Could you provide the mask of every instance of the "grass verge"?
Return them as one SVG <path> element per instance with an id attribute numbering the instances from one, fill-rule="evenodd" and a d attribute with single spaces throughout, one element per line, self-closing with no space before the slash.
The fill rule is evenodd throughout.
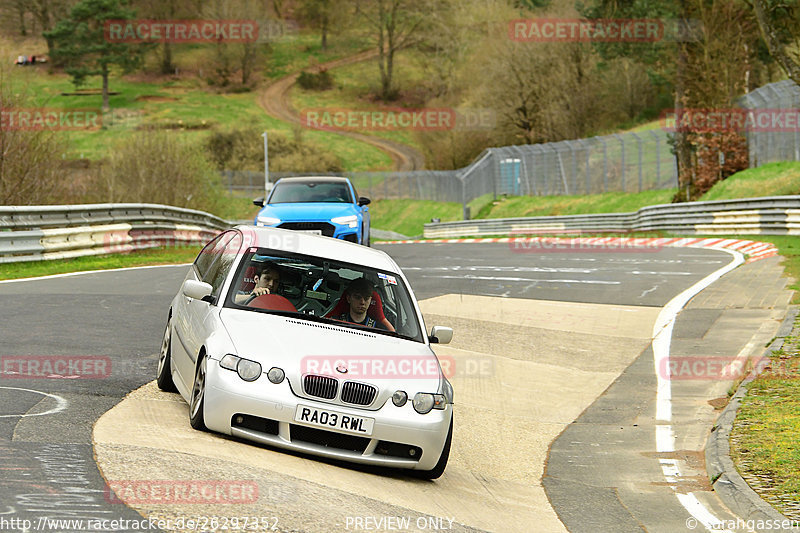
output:
<path id="1" fill-rule="evenodd" d="M 61 260 L 31 261 L 3 264 L 0 273 L 0 279 L 17 279 L 57 274 L 97 270 L 113 269 L 130 267 L 188 263 L 192 263 L 202 248 L 201 246 L 179 246 L 177 247 L 164 247 L 137 251 L 126 254 L 87 256 Z"/>
<path id="2" fill-rule="evenodd" d="M 394 231 L 407 236 L 422 236 L 424 223 L 430 222 L 431 218 L 438 218 L 442 221 L 452 221 L 462 219 L 462 205 L 457 202 L 442 202 L 418 200 L 397 199 L 399 200 L 376 200 L 370 204 L 371 227 Z"/>
<path id="3" fill-rule="evenodd" d="M 800 500 L 800 449 L 797 445 L 797 436 L 800 432 L 800 337 L 797 332 L 800 325 L 799 318 L 795 323 L 792 336 L 786 338 L 783 348 L 772 353 L 769 364 L 761 374 L 747 386 L 747 393 L 743 399 L 733 426 L 731 437 L 731 456 L 738 470 L 754 490 L 782 512 L 793 511 L 796 517 L 796 505 Z"/>
<path id="4" fill-rule="evenodd" d="M 537 216 L 575 215 L 579 214 L 602 213 L 633 212 L 645 206 L 669 203 L 675 193 L 675 189 L 667 189 L 634 193 L 612 192 L 592 195 L 562 196 L 536 196 L 502 197 L 487 203 L 472 217 L 477 218 L 505 218 Z"/>
<path id="5" fill-rule="evenodd" d="M 778 162 L 767 164 L 757 168 L 752 168 L 739 172 L 716 184 L 701 198 L 705 201 L 759 197 L 766 196 L 793 195 L 800 194 L 800 162 Z"/>

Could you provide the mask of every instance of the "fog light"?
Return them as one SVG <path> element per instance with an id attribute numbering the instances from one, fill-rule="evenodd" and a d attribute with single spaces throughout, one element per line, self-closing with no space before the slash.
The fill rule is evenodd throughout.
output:
<path id="1" fill-rule="evenodd" d="M 397 390 L 392 396 L 392 400 L 395 406 L 400 407 L 404 406 L 408 399 L 407 393 L 401 390 Z"/>
<path id="2" fill-rule="evenodd" d="M 285 374 L 283 370 L 276 367 L 274 367 L 269 370 L 268 375 L 268 380 L 274 384 L 279 384 L 284 380 Z"/>

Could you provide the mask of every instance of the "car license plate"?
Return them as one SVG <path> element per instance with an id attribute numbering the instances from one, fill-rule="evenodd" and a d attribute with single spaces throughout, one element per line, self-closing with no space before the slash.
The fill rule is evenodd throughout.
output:
<path id="1" fill-rule="evenodd" d="M 374 420 L 375 419 L 371 418 L 349 415 L 333 411 L 319 409 L 302 405 L 298 405 L 295 415 L 295 421 L 314 426 L 361 435 L 368 436 L 372 435 Z"/>
<path id="2" fill-rule="evenodd" d="M 322 235 L 322 230 L 316 229 L 314 230 L 297 230 L 303 233 L 311 234 L 316 235 Z"/>

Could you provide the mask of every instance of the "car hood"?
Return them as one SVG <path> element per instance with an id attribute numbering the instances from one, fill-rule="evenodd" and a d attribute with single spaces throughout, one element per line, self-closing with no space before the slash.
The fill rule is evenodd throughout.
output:
<path id="1" fill-rule="evenodd" d="M 405 390 L 411 398 L 417 392 L 438 392 L 441 371 L 437 358 L 428 345 L 377 333 L 285 316 L 226 308 L 220 313 L 220 317 L 237 351 L 236 355 L 259 362 L 265 372 L 275 366 L 283 369 L 296 395 L 305 397 L 301 382 L 304 374 L 330 375 L 342 381 L 346 380 L 372 384 L 378 388 L 378 396 L 369 409 L 379 409 L 397 389 Z M 343 364 L 348 369 L 344 374 L 336 369 Z"/>
<path id="2" fill-rule="evenodd" d="M 291 221 L 328 221 L 334 217 L 351 215 L 355 215 L 360 212 L 354 204 L 346 203 L 334 203 L 313 202 L 309 203 L 299 203 L 267 204 L 258 216 L 266 216 L 278 218 L 284 222 Z"/>

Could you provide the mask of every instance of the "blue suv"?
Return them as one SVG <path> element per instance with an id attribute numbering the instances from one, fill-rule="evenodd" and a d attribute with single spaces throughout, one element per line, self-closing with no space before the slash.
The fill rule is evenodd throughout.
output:
<path id="1" fill-rule="evenodd" d="M 313 233 L 370 246 L 370 231 L 369 198 L 359 196 L 349 179 L 341 177 L 296 177 L 279 179 L 274 185 L 266 201 L 262 198 L 255 199 L 253 203 L 262 208 L 254 220 L 256 226 L 267 226 Z"/>

